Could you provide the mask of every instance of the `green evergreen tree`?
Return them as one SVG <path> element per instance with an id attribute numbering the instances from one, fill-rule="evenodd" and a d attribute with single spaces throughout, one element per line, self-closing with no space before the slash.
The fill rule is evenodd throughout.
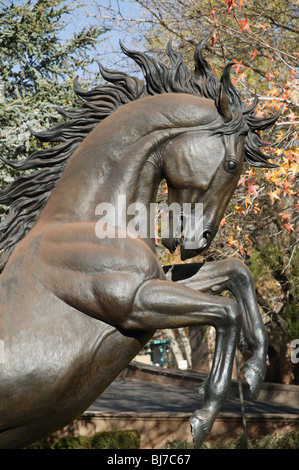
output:
<path id="1" fill-rule="evenodd" d="M 73 32 L 71 39 L 62 39 L 68 20 L 72 19 L 74 12 L 74 8 L 64 0 L 30 0 L 22 2 L 13 0 L 0 3 L 0 139 L 1 157 L 12 159 L 24 158 L 36 147 L 36 139 L 32 137 L 29 128 L 36 130 L 47 129 L 61 119 L 55 107 L 72 108 L 76 99 L 72 89 L 73 80 L 78 71 L 84 75 L 91 61 L 89 54 L 99 42 L 100 35 L 104 32 L 104 28 L 92 26 Z M 14 173 L 0 162 L 0 189 L 12 180 Z"/>

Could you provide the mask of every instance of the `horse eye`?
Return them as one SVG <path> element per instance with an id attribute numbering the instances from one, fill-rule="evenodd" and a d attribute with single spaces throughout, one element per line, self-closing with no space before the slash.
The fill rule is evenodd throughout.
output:
<path id="1" fill-rule="evenodd" d="M 237 166 L 237 163 L 235 161 L 231 160 L 230 159 L 227 163 L 227 166 L 230 171 L 232 171 L 236 170 Z"/>

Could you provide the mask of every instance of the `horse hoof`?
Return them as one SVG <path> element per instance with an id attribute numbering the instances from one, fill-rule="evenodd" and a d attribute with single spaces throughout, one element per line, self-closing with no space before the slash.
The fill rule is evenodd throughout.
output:
<path id="1" fill-rule="evenodd" d="M 245 377 L 250 389 L 250 391 L 254 398 L 257 399 L 264 379 L 264 375 L 263 372 L 256 367 L 251 364 L 245 364 L 244 369 L 244 373 Z"/>
<path id="2" fill-rule="evenodd" d="M 200 414 L 200 412 L 195 412 L 197 413 L 194 413 L 190 420 L 191 430 L 193 438 L 195 448 L 198 449 L 201 447 L 205 439 L 208 435 L 210 431 L 209 426 L 208 428 L 207 422 Z"/>

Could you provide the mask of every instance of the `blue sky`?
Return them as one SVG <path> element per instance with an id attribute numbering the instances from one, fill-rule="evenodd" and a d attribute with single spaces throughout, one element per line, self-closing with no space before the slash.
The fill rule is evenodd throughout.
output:
<path id="1" fill-rule="evenodd" d="M 130 32 L 121 31 L 117 26 L 117 22 L 114 23 L 113 29 L 100 37 L 103 40 L 96 46 L 95 51 L 91 52 L 90 57 L 98 60 L 106 67 L 114 68 L 115 64 L 121 70 L 127 71 L 128 67 L 128 61 L 122 53 L 119 44 L 120 39 L 126 46 L 130 48 L 131 37 Z M 75 9 L 73 13 L 66 15 L 66 26 L 64 30 L 61 34 L 61 40 L 64 41 L 73 37 L 74 31 L 79 31 L 85 26 L 92 24 L 103 25 L 103 20 L 95 18 L 98 12 L 95 4 L 97 0 L 86 0 L 85 3 L 89 15 L 79 8 Z M 98 0 L 99 3 L 105 7 L 109 6 L 117 12 L 120 10 L 123 16 L 136 18 L 140 17 L 141 13 L 139 8 L 134 1 L 126 0 Z M 26 4 L 28 0 L 13 0 L 14 5 L 21 5 Z M 1 5 L 5 4 L 10 7 L 11 0 L 2 0 Z M 96 62 L 92 70 L 99 71 Z M 35 0 L 31 0 L 31 4 L 34 4 Z M 84 0 L 80 1 L 84 4 Z"/>
<path id="2" fill-rule="evenodd" d="M 97 45 L 94 57 L 100 61 L 105 67 L 112 67 L 116 64 L 122 64 L 122 66 L 126 67 L 126 61 L 120 49 L 119 40 L 121 40 L 126 46 L 130 48 L 132 36 L 133 35 L 128 32 L 121 31 L 116 21 L 112 29 L 101 37 L 102 41 Z M 62 39 L 66 39 L 70 38 L 75 30 L 79 30 L 89 24 L 104 24 L 102 19 L 97 20 L 95 16 L 99 13 L 96 8 L 89 5 L 88 8 L 88 12 L 94 16 L 87 17 L 89 16 L 86 14 L 79 14 L 79 10 L 75 11 L 73 17 L 69 15 L 67 16 L 69 24 L 62 35 Z M 123 17 L 133 18 L 137 18 L 141 16 L 140 8 L 133 2 L 126 2 L 115 0 L 100 0 L 101 5 L 110 5 L 117 12 L 120 7 Z"/>

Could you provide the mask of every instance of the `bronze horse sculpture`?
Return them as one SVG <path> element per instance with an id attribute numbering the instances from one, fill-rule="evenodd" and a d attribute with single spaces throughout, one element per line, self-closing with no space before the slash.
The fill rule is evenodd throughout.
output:
<path id="1" fill-rule="evenodd" d="M 141 203 L 147 208 L 154 202 L 160 181 L 164 177 L 168 184 L 168 203 L 203 204 L 202 220 L 192 220 L 196 228 L 200 222 L 203 228 L 197 248 L 188 249 L 187 243 L 193 233 L 181 233 L 181 215 L 174 223 L 164 244 L 172 253 L 180 243 L 182 260 L 191 258 L 207 249 L 213 239 L 240 177 L 244 160 L 254 166 L 273 167 L 260 148 L 264 145 L 258 132 L 272 125 L 278 117 L 260 118 L 255 115 L 257 96 L 251 106 L 245 106 L 238 91 L 232 85 L 229 75 L 231 64 L 225 66 L 221 80 L 216 78 L 202 54 L 203 40 L 195 50 L 195 73 L 191 73 L 178 53 L 168 44 L 169 68 L 147 55 L 122 48 L 143 70 L 145 81 L 100 66 L 102 76 L 108 82 L 85 92 L 75 80 L 74 89 L 83 102 L 81 108 L 60 112 L 66 119 L 48 131 L 34 133 L 41 141 L 58 143 L 33 152 L 26 160 L 5 162 L 15 169 L 32 171 L 23 174 L 0 193 L 0 203 L 10 207 L 10 212 L 0 225 L 2 258 L 0 284 L 0 338 L 4 346 L 4 359 L 0 364 L 0 448 L 21 448 L 70 423 L 90 406 L 137 354 L 158 328 L 175 328 L 193 325 L 212 325 L 216 330 L 216 342 L 212 368 L 200 391 L 202 405 L 190 419 L 195 446 L 199 448 L 208 434 L 228 394 L 235 352 L 238 342 L 253 353 L 243 369 L 252 394 L 257 397 L 265 372 L 267 340 L 256 302 L 254 285 L 249 270 L 241 261 L 233 259 L 199 264 L 190 277 L 174 283 L 173 274 L 181 266 L 163 270 L 156 255 L 154 237 L 137 237 L 107 217 L 104 234 L 99 227 L 96 207 L 102 203 L 116 205 L 119 195 L 124 195 L 122 213 L 126 214 L 130 204 Z M 216 295 L 225 290 L 231 291 L 235 299 Z M 146 214 L 140 214 L 138 223 L 146 224 Z"/>

